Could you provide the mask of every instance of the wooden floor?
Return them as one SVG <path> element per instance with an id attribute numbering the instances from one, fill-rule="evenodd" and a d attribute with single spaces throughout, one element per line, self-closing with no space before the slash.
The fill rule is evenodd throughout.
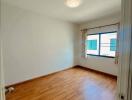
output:
<path id="1" fill-rule="evenodd" d="M 83 68 L 74 68 L 67 70 L 56 73 L 51 75 L 34 80 L 30 81 L 26 83 L 15 86 L 15 91 L 10 94 L 7 94 L 6 96 L 7 100 L 115 100 L 116 88 L 116 78 L 102 74 L 89 70 L 87 70 Z"/>

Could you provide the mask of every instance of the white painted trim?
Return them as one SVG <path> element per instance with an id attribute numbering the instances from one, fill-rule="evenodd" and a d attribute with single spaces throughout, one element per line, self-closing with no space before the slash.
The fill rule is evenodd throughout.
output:
<path id="1" fill-rule="evenodd" d="M 127 14 L 128 12 L 128 17 L 129 21 L 128 19 L 129 27 L 129 34 L 131 34 L 130 48 L 130 54 L 129 63 L 130 61 L 129 66 L 129 71 L 128 84 L 128 95 L 127 96 L 128 100 L 132 100 L 132 0 L 129 0 L 128 5 L 129 5 L 128 8 L 129 8 Z M 130 19 L 129 20 L 129 18 L 130 18 Z"/>
<path id="2" fill-rule="evenodd" d="M 132 75 L 132 71 L 130 69 L 132 65 L 129 64 L 131 63 L 130 58 L 132 58 L 130 55 L 132 53 L 131 49 L 132 41 L 132 26 L 131 28 L 132 22 L 132 15 L 131 17 L 132 11 L 131 12 L 132 1 L 130 0 L 122 0 L 122 16 L 121 14 L 122 18 L 121 27 L 119 38 L 120 36 L 119 45 L 120 43 L 119 48 L 120 51 L 119 56 L 120 54 L 119 59 L 119 64 L 120 68 L 118 80 L 118 92 L 119 94 L 124 96 L 125 97 L 124 99 L 118 98 L 118 100 L 131 100 L 130 95 L 131 89 L 131 85 L 127 84 L 130 83 L 131 83 L 132 80 L 130 76 Z"/>
<path id="3" fill-rule="evenodd" d="M 5 100 L 5 95 L 4 82 L 4 74 L 3 71 L 4 73 L 3 68 L 3 61 L 2 48 L 2 40 L 0 40 L 0 100 Z"/>
<path id="4" fill-rule="evenodd" d="M 5 100 L 5 93 L 4 84 L 4 80 L 3 76 L 4 78 L 3 74 L 4 70 L 3 72 L 3 61 L 2 48 L 2 34 L 1 25 L 2 27 L 1 22 L 1 11 L 2 13 L 1 6 L 1 0 L 0 1 L 0 100 Z"/>

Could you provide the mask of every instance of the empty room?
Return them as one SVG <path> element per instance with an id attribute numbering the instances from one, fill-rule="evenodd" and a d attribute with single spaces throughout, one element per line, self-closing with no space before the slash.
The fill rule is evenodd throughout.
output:
<path id="1" fill-rule="evenodd" d="M 120 81 L 120 62 L 119 58 L 120 52 L 120 44 L 121 36 L 120 38 L 121 20 L 121 0 L 1 0 L 1 33 L 2 31 L 1 38 L 2 36 L 1 45 L 1 63 L 2 67 L 1 74 L 2 78 L 1 78 L 4 88 L 5 99 L 8 100 L 117 100 L 119 90 L 118 78 Z M 119 97 L 124 98 L 124 94 Z M 120 100 L 126 100 L 125 98 Z"/>

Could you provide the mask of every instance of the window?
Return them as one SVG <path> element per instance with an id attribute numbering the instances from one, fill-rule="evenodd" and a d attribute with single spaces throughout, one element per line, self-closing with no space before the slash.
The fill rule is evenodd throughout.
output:
<path id="1" fill-rule="evenodd" d="M 107 32 L 109 33 L 104 33 L 92 34 L 88 35 L 86 39 L 86 54 L 89 55 L 94 55 L 106 57 L 115 57 L 116 47 L 117 36 L 117 32 Z"/>
<path id="2" fill-rule="evenodd" d="M 99 54 L 98 49 L 99 51 L 99 35 L 91 35 L 87 36 L 86 44 L 87 54 L 99 55 L 97 54 Z"/>

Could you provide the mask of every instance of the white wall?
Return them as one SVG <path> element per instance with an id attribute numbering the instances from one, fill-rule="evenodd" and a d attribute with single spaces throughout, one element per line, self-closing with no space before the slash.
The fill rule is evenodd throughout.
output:
<path id="1" fill-rule="evenodd" d="M 101 71 L 107 73 L 114 75 L 118 75 L 118 67 L 115 63 L 114 65 L 114 59 L 112 58 L 96 57 L 94 56 L 88 56 L 88 58 L 85 58 L 87 59 L 81 57 L 81 47 L 82 49 L 81 44 L 81 36 L 80 32 L 78 36 L 79 40 L 79 42 L 78 49 L 79 47 L 78 55 L 79 59 L 78 60 L 78 65 L 79 65 L 93 69 Z M 118 15 L 114 16 L 110 16 L 106 18 L 100 19 L 85 23 L 80 25 L 80 29 L 94 27 L 105 25 L 111 24 L 115 23 L 120 22 L 120 16 Z"/>
<path id="2" fill-rule="evenodd" d="M 77 26 L 71 23 L 47 17 L 33 12 L 27 11 L 23 9 L 9 5 L 5 5 L 3 9 L 2 17 L 2 21 L 4 37 L 4 61 L 5 73 L 6 85 L 8 85 L 23 81 L 34 78 L 40 76 L 45 75 L 71 67 L 75 65 L 74 60 L 74 46 L 75 48 L 74 41 L 74 36 L 76 32 L 77 34 Z"/>

